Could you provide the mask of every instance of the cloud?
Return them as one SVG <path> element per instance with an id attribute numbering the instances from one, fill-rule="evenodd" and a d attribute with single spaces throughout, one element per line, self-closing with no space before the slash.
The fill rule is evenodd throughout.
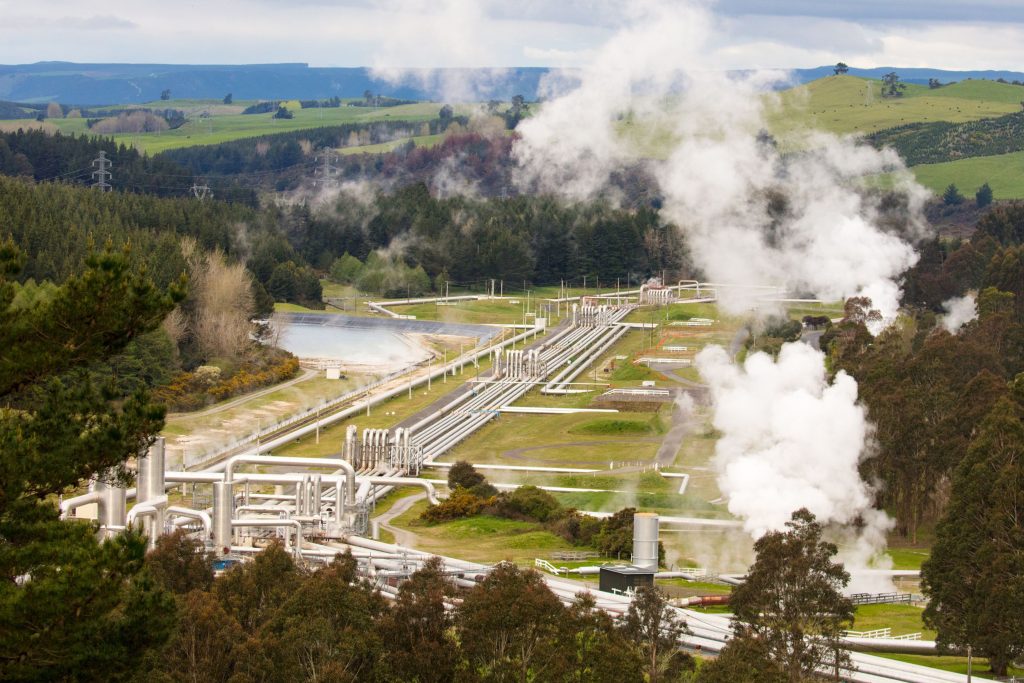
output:
<path id="1" fill-rule="evenodd" d="M 579 63 L 573 55 L 594 51 L 616 31 L 631 22 L 639 4 L 609 0 L 525 0 L 515 3 L 496 0 L 299 0 L 285 4 L 274 0 L 221 0 L 216 3 L 170 4 L 153 0 L 108 0 L 101 15 L 82 16 L 82 5 L 68 0 L 51 0 L 33 5 L 0 0 L 0 63 L 21 63 L 46 60 L 196 63 L 306 62 L 323 66 L 374 66 L 381 68 L 572 66 Z M 1024 57 L 1016 47 L 1024 42 L 1024 5 L 1006 0 L 982 0 L 976 3 L 905 0 L 828 3 L 811 0 L 721 0 L 717 5 L 720 21 L 706 44 L 709 67 L 728 68 L 816 66 L 842 60 L 857 66 L 916 65 L 950 68 L 1024 69 Z M 93 35 L 107 31 L 119 38 L 112 42 L 74 40 L 74 34 Z"/>
<path id="2" fill-rule="evenodd" d="M 4 27 L 11 30 L 23 30 L 54 29 L 74 31 L 83 31 L 130 30 L 140 28 L 137 23 L 121 17 L 110 15 L 93 15 L 86 17 L 62 16 L 58 17 L 30 16 L 10 16 L 5 18 Z"/>

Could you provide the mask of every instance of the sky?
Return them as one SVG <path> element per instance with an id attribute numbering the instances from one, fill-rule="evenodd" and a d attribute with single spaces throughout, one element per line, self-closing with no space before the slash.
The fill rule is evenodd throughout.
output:
<path id="1" fill-rule="evenodd" d="M 0 0 L 0 65 L 47 61 L 228 64 L 303 62 L 313 66 L 440 67 L 579 66 L 643 4 L 684 0 L 327 0 L 218 0 L 214 2 L 117 0 L 94 3 L 66 0 Z M 725 68 L 802 68 L 834 63 L 840 60 L 857 67 L 879 66 L 1024 70 L 1024 0 L 979 0 L 955 2 L 947 0 L 692 0 L 711 6 L 716 16 L 707 62 Z"/>

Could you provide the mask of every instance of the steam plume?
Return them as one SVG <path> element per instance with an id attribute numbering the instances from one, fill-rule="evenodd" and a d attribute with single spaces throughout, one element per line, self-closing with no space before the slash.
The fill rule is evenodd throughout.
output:
<path id="1" fill-rule="evenodd" d="M 856 188 L 865 174 L 892 173 L 896 184 L 909 195 L 913 229 L 921 227 L 920 211 L 926 192 L 909 179 L 898 156 L 824 133 L 804 134 L 798 141 L 783 140 L 781 147 L 763 133 L 774 100 L 765 88 L 785 78 L 778 72 L 758 72 L 733 77 L 705 63 L 715 19 L 702 4 L 636 3 L 633 23 L 610 39 L 579 74 L 578 87 L 544 104 L 539 113 L 518 126 L 522 136 L 512 151 L 518 163 L 517 182 L 524 187 L 584 200 L 605 191 L 611 173 L 646 152 L 663 158 L 651 163 L 664 200 L 662 214 L 685 230 L 694 260 L 708 279 L 739 284 L 780 285 L 831 300 L 857 295 L 869 296 L 887 320 L 898 310 L 899 275 L 916 262 L 917 254 L 906 240 L 881 228 L 875 204 Z M 749 297 L 723 296 L 722 305 L 733 313 L 750 307 Z"/>
<path id="2" fill-rule="evenodd" d="M 978 317 L 975 293 L 969 293 L 965 296 L 952 298 L 942 303 L 946 314 L 940 318 L 940 324 L 948 331 L 955 334 L 967 323 Z"/>
<path id="3" fill-rule="evenodd" d="M 771 530 L 783 530 L 793 511 L 806 506 L 822 524 L 842 527 L 845 559 L 853 569 L 867 567 L 884 546 L 891 519 L 872 507 L 872 492 L 859 476 L 858 465 L 867 455 L 871 427 L 857 398 L 856 381 L 841 370 L 830 384 L 827 379 L 822 353 L 803 343 L 784 344 L 777 361 L 763 353 L 752 353 L 742 366 L 736 366 L 720 346 L 707 347 L 696 356 L 697 367 L 708 384 L 715 406 L 713 425 L 723 434 L 716 445 L 715 459 L 719 488 L 727 499 L 730 512 L 743 520 L 745 530 L 756 538 Z"/>

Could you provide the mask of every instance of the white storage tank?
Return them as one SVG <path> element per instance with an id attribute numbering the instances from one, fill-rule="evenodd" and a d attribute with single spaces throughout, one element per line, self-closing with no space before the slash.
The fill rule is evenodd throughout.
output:
<path id="1" fill-rule="evenodd" d="M 640 568 L 656 570 L 658 566 L 659 518 L 657 514 L 638 512 L 634 514 L 633 545 L 633 565 Z"/>

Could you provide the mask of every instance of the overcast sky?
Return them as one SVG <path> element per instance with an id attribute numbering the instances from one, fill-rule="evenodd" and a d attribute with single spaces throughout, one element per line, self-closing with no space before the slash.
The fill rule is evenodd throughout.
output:
<path id="1" fill-rule="evenodd" d="M 628 21 L 631 7 L 650 0 L 411 0 L 216 0 L 212 2 L 125 0 L 85 3 L 78 0 L 0 0 L 0 64 L 61 60 L 82 62 L 229 63 L 305 62 L 315 66 L 434 67 L 471 66 L 577 66 L 586 62 L 592 50 Z M 841 60 L 858 67 L 879 66 L 1024 70 L 1024 0 L 733 0 L 710 3 L 717 17 L 708 62 L 726 68 L 794 68 L 829 64 Z"/>

